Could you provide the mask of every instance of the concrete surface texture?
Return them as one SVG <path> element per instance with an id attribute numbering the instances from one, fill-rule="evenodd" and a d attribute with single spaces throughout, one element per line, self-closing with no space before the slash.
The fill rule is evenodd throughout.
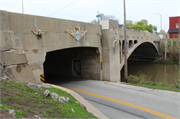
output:
<path id="1" fill-rule="evenodd" d="M 88 23 L 46 17 L 23 14 L 9 12 L 0 10 L 0 35 L 0 40 L 1 44 L 0 48 L 1 54 L 1 72 L 4 72 L 6 67 L 11 67 L 11 74 L 16 78 L 20 77 L 23 81 L 22 72 L 26 76 L 32 75 L 24 80 L 25 81 L 29 81 L 33 83 L 40 83 L 40 75 L 46 73 L 59 73 L 59 71 L 61 75 L 70 75 L 74 76 L 75 71 L 79 70 L 81 75 L 77 75 L 84 78 L 89 78 L 97 80 L 116 81 L 121 81 L 120 77 L 120 73 L 121 69 L 124 64 L 123 55 L 123 51 L 124 35 L 123 29 L 120 29 L 117 21 L 109 20 L 104 20 L 100 22 L 100 25 Z M 160 39 L 159 36 L 147 32 L 132 30 L 127 30 L 127 36 L 129 50 L 128 51 L 128 56 L 136 49 L 140 48 L 139 51 L 144 51 L 144 49 L 149 52 L 153 51 L 153 55 L 158 52 L 156 48 L 158 44 L 154 44 L 154 41 L 158 41 Z M 79 41 L 74 39 L 75 31 L 78 28 L 83 34 Z M 39 29 L 43 31 L 44 34 L 41 36 L 36 35 L 31 31 L 38 31 Z M 76 69 L 75 60 L 79 60 L 81 64 Z M 152 44 L 147 47 L 138 47 L 145 44 Z M 102 38 L 97 34 L 102 33 Z M 115 32 L 117 35 L 117 39 L 115 39 Z M 102 70 L 100 65 L 102 61 Z M 21 67 L 22 68 L 12 68 L 13 67 Z M 52 53 L 56 51 L 60 53 Z M 7 75 L 4 73 L 2 73 L 2 75 Z M 18 69 L 17 71 L 14 69 Z"/>

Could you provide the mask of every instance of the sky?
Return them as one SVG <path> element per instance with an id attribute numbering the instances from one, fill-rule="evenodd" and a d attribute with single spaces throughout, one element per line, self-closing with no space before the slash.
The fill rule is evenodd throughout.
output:
<path id="1" fill-rule="evenodd" d="M 96 18 L 97 12 L 102 13 L 106 15 L 112 15 L 119 19 L 122 25 L 124 21 L 123 0 L 4 0 L 0 0 L 0 8 L 1 10 L 5 10 L 11 12 L 22 13 L 22 1 L 23 1 L 24 14 L 36 15 L 40 16 L 51 17 L 55 18 L 72 20 L 85 22 L 89 22 Z M 160 31 L 161 17 L 162 15 L 162 29 L 166 31 L 167 32 L 169 28 L 169 17 L 176 16 L 180 16 L 180 0 L 126 0 L 126 20 L 131 20 L 134 22 L 140 21 L 140 20 L 144 19 L 148 20 L 148 24 L 153 24 L 151 25 L 157 26 L 157 31 L 159 32 Z"/>

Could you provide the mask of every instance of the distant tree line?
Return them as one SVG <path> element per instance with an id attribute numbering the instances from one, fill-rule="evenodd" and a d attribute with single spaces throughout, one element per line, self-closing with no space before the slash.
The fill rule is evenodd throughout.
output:
<path id="1" fill-rule="evenodd" d="M 143 20 L 133 23 L 133 21 L 131 20 L 126 20 L 126 26 L 130 27 L 130 29 L 139 30 L 145 31 L 145 30 L 150 32 L 153 33 L 153 26 L 150 24 L 147 23 L 149 22 L 145 19 L 141 19 Z M 110 15 L 105 15 L 102 13 L 101 12 L 99 20 L 109 19 L 118 21 L 118 24 L 120 20 L 115 17 L 116 16 Z M 89 23 L 99 24 L 99 23 L 98 19 L 94 19 Z"/>
<path id="2" fill-rule="evenodd" d="M 153 33 L 153 29 L 152 31 L 153 27 L 150 23 L 148 26 L 148 21 L 145 19 L 141 19 L 143 20 L 133 23 L 133 21 L 131 20 L 126 20 L 126 26 L 130 27 L 130 29 L 140 30 L 145 31 L 145 30 L 150 32 Z"/>

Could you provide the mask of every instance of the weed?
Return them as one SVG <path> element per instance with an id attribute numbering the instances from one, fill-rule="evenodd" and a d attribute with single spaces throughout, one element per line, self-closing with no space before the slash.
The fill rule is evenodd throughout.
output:
<path id="1" fill-rule="evenodd" d="M 46 101 L 51 105 L 55 102 L 52 100 L 48 100 L 50 101 Z"/>
<path id="2" fill-rule="evenodd" d="M 7 105 L 1 102 L 2 106 L 1 105 L 1 109 L 2 107 L 8 109 L 14 109 L 10 106 L 7 106 Z"/>
<path id="3" fill-rule="evenodd" d="M 24 117 L 26 113 L 24 111 L 20 110 L 15 110 L 16 116 L 18 118 Z"/>
<path id="4" fill-rule="evenodd" d="M 46 112 L 51 113 L 52 111 L 53 110 L 47 109 Z"/>
<path id="5" fill-rule="evenodd" d="M 37 107 L 42 107 L 44 105 L 42 104 L 36 104 Z"/>
<path id="6" fill-rule="evenodd" d="M 12 95 L 10 95 L 7 100 L 9 101 L 14 99 L 13 98 Z"/>
<path id="7" fill-rule="evenodd" d="M 22 101 L 18 98 L 15 98 L 15 103 L 21 105 L 22 105 Z"/>
<path id="8" fill-rule="evenodd" d="M 16 94 L 16 95 L 21 96 L 23 95 L 21 94 L 23 93 L 19 92 L 17 93 Z"/>
<path id="9" fill-rule="evenodd" d="M 32 113 L 34 113 L 33 109 L 32 111 L 29 107 L 27 107 L 28 111 Z"/>
<path id="10" fill-rule="evenodd" d="M 155 82 L 151 82 L 151 85 L 156 86 L 156 83 Z"/>
<path id="11" fill-rule="evenodd" d="M 8 90 L 6 89 L 10 89 L 10 88 L 5 86 L 1 86 L 1 89 Z"/>
<path id="12" fill-rule="evenodd" d="M 48 117 L 46 113 L 46 111 L 42 111 L 44 117 Z"/>
<path id="13" fill-rule="evenodd" d="M 179 89 L 180 87 L 179 85 L 175 85 L 175 87 Z"/>

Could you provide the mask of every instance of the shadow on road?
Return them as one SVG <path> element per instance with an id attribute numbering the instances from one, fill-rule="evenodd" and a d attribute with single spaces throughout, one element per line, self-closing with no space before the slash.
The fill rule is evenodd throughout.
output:
<path id="1" fill-rule="evenodd" d="M 58 84 L 59 85 L 68 83 L 76 81 L 85 81 L 90 79 L 79 78 L 81 77 L 66 76 L 59 75 L 45 74 L 45 79 L 46 83 Z"/>

